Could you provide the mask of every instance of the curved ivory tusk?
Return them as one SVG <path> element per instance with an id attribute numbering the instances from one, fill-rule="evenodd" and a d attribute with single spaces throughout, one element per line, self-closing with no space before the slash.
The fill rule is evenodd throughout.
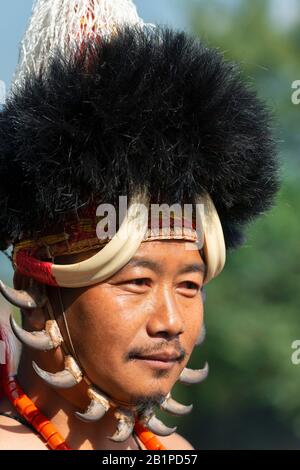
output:
<path id="1" fill-rule="evenodd" d="M 10 317 L 10 324 L 13 331 L 18 340 L 25 345 L 34 349 L 42 351 L 49 351 L 58 347 L 63 341 L 59 328 L 56 321 L 50 320 L 46 322 L 46 329 L 42 331 L 29 332 L 23 329 L 17 324 L 12 315 Z"/>
<path id="2" fill-rule="evenodd" d="M 82 287 L 95 284 L 104 280 L 110 277 L 122 268 L 135 254 L 145 236 L 148 226 L 148 198 L 141 196 L 139 198 L 135 198 L 128 209 L 127 214 L 117 233 L 109 242 L 106 246 L 95 255 L 88 259 L 71 265 L 52 265 L 52 273 L 58 285 L 64 287 Z"/>
<path id="3" fill-rule="evenodd" d="M 106 414 L 107 410 L 102 404 L 94 400 L 93 399 L 85 412 L 86 413 L 75 412 L 76 417 L 85 422 L 94 422 L 99 420 Z"/>
<path id="4" fill-rule="evenodd" d="M 209 370 L 208 363 L 206 363 L 203 369 L 199 369 L 195 370 L 186 368 L 184 369 L 183 370 L 179 378 L 179 382 L 185 385 L 191 385 L 200 383 L 204 380 L 205 380 L 208 374 Z"/>
<path id="5" fill-rule="evenodd" d="M 142 421 L 150 431 L 159 436 L 168 436 L 175 432 L 177 428 L 175 427 L 172 428 L 168 427 L 161 421 L 156 417 L 154 413 Z"/>
<path id="6" fill-rule="evenodd" d="M 75 412 L 75 415 L 81 420 L 85 422 L 94 422 L 100 420 L 107 412 L 110 408 L 109 400 L 105 396 L 105 395 L 94 387 L 90 387 L 88 390 L 88 395 L 91 400 L 91 402 L 87 409 L 85 413 Z"/>
<path id="7" fill-rule="evenodd" d="M 127 440 L 131 435 L 133 431 L 134 427 L 135 421 L 133 413 L 128 410 L 118 408 L 115 413 L 115 416 L 118 421 L 117 428 L 117 429 L 114 435 L 110 437 L 108 437 L 109 439 L 115 442 L 123 442 Z"/>
<path id="8" fill-rule="evenodd" d="M 206 329 L 204 324 L 203 324 L 198 337 L 196 341 L 195 346 L 199 346 L 204 342 L 206 335 Z"/>
<path id="9" fill-rule="evenodd" d="M 45 371 L 38 367 L 34 361 L 32 364 L 35 371 L 39 376 L 42 379 L 51 386 L 58 388 L 70 388 L 76 385 L 81 382 L 82 378 L 82 373 L 79 367 L 75 361 L 72 356 L 65 356 L 65 370 L 55 373 L 50 373 Z"/>
<path id="10" fill-rule="evenodd" d="M 38 289 L 31 288 L 26 291 L 13 289 L 7 286 L 0 280 L 0 293 L 4 296 L 6 300 L 15 306 L 22 309 L 32 309 L 39 308 L 45 305 L 47 301 L 47 297 L 39 292 L 38 293 Z"/>
<path id="11" fill-rule="evenodd" d="M 226 248 L 223 231 L 219 216 L 214 204 L 209 194 L 205 193 L 204 195 L 197 197 L 196 205 L 197 217 L 199 213 L 199 221 L 201 221 L 204 238 L 203 248 L 206 267 L 206 272 L 203 285 L 206 285 L 209 281 L 217 276 L 222 270 L 225 264 L 226 258 Z"/>
<path id="12" fill-rule="evenodd" d="M 190 413 L 193 409 L 193 405 L 185 405 L 181 404 L 174 400 L 171 396 L 171 394 L 168 394 L 164 401 L 161 403 L 160 407 L 162 410 L 167 412 L 175 416 L 183 416 Z"/>

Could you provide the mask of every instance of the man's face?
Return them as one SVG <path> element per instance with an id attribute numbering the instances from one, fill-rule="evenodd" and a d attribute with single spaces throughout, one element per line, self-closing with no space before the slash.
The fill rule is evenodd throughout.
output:
<path id="1" fill-rule="evenodd" d="M 134 258 L 123 268 L 108 280 L 91 287 L 79 289 L 62 289 L 62 297 L 75 350 L 84 369 L 92 382 L 109 395 L 119 401 L 134 403 L 138 400 L 161 395 L 165 395 L 169 392 L 187 363 L 202 325 L 203 309 L 201 293 L 204 265 L 198 250 L 187 250 L 185 241 L 155 241 L 142 243 Z"/>

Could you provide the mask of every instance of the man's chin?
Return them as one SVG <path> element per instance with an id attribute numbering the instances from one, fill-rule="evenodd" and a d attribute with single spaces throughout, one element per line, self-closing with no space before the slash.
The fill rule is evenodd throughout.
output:
<path id="1" fill-rule="evenodd" d="M 169 379 L 167 380 L 157 378 L 150 380 L 147 377 L 143 380 L 135 380 L 137 381 L 131 385 L 134 385 L 127 389 L 123 389 L 122 392 L 128 396 L 128 402 L 135 404 L 140 404 L 142 407 L 144 403 L 148 402 L 153 402 L 153 405 L 157 405 L 161 403 L 165 397 L 169 394 L 173 387 L 174 382 Z"/>
<path id="2" fill-rule="evenodd" d="M 139 413 L 142 413 L 148 409 L 154 407 L 159 407 L 161 403 L 164 399 L 165 395 L 161 393 L 157 393 L 155 394 L 151 394 L 153 395 L 147 394 L 138 396 L 132 396 L 130 400 L 130 401 Z"/>
<path id="3" fill-rule="evenodd" d="M 111 399 L 117 403 L 120 403 L 130 405 L 130 407 L 135 408 L 139 411 L 155 406 L 159 406 L 164 399 L 170 391 L 169 387 L 166 391 L 163 386 L 163 388 L 142 387 L 134 389 L 135 388 L 125 390 L 115 389 L 114 393 L 110 395 Z"/>
<path id="4" fill-rule="evenodd" d="M 156 405 L 161 403 L 162 399 L 166 397 L 173 387 L 176 379 L 165 375 L 165 374 L 157 376 L 149 376 L 148 372 L 141 374 L 132 374 L 132 369 L 129 373 L 120 375 L 117 380 L 107 380 L 105 385 L 101 386 L 99 381 L 99 385 L 95 385 L 117 403 L 130 404 L 134 405 L 138 404 L 142 406 L 146 403 L 152 402 Z"/>

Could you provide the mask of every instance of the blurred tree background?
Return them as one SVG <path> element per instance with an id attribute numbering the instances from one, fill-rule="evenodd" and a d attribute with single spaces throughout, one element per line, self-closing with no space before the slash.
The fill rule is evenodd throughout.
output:
<path id="1" fill-rule="evenodd" d="M 299 158 L 300 136 L 300 105 L 294 105 L 291 100 L 291 83 L 300 78 L 300 2 L 290 3 L 294 10 L 286 13 L 289 3 L 264 0 L 217 1 L 216 0 L 187 2 L 192 5 L 189 14 L 193 32 L 211 46 L 217 47 L 227 59 L 240 62 L 244 74 L 267 102 L 275 115 L 275 127 L 282 166 L 282 187 L 275 208 L 248 229 L 246 245 L 235 252 L 228 253 L 227 264 L 221 276 L 208 285 L 206 290 L 205 319 L 207 330 L 206 342 L 193 354 L 192 365 L 199 368 L 207 359 L 211 368 L 207 381 L 188 390 L 178 386 L 176 397 L 194 403 L 194 411 L 191 417 L 183 420 L 183 427 L 178 428 L 198 448 L 251 449 L 300 448 L 300 367 L 291 363 L 292 342 L 300 337 L 300 171 Z"/>
<path id="2" fill-rule="evenodd" d="M 282 186 L 275 208 L 249 228 L 246 245 L 235 252 L 228 253 L 227 263 L 222 275 L 206 287 L 207 299 L 205 306 L 206 342 L 193 353 L 191 367 L 201 367 L 207 359 L 210 366 L 210 373 L 207 381 L 191 388 L 177 387 L 174 396 L 186 403 L 194 402 L 193 414 L 183 419 L 169 418 L 169 422 L 178 424 L 180 433 L 187 437 L 197 449 L 245 449 L 300 448 L 300 367 L 291 363 L 292 342 L 300 337 L 300 170 L 299 159 L 300 137 L 300 105 L 291 104 L 292 82 L 300 79 L 300 0 L 176 0 L 186 18 L 186 24 L 191 26 L 191 31 L 211 46 L 217 47 L 227 59 L 239 62 L 246 78 L 250 79 L 260 96 L 266 99 L 275 115 L 276 132 L 282 165 Z M 4 264 L 6 281 L 11 277 L 11 271 Z M 142 8 L 143 0 L 137 0 L 137 6 Z"/>

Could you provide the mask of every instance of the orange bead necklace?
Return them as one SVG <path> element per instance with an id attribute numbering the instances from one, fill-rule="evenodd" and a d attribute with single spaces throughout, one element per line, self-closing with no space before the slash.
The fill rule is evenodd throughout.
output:
<path id="1" fill-rule="evenodd" d="M 49 449 L 54 450 L 72 450 L 68 445 L 65 440 L 56 429 L 52 423 L 43 415 L 32 401 L 23 391 L 14 377 L 8 377 L 8 375 L 4 381 L 4 390 L 8 398 L 17 411 L 38 433 L 42 437 Z M 147 450 L 167 450 L 152 432 L 136 421 L 134 431 Z"/>

